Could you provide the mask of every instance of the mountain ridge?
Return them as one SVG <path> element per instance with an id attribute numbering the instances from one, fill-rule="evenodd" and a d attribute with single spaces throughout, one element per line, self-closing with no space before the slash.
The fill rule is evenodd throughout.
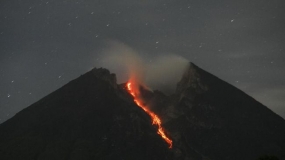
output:
<path id="1" fill-rule="evenodd" d="M 205 155 L 212 155 L 209 157 L 217 157 L 217 159 L 222 159 L 225 157 L 230 157 L 227 159 L 250 159 L 254 159 L 260 154 L 274 154 L 284 159 L 285 147 L 283 143 L 285 143 L 285 123 L 284 119 L 242 91 L 211 74 L 201 69 L 192 62 L 183 76 L 180 82 L 178 82 L 176 94 L 179 103 L 174 108 L 184 114 L 175 119 L 173 119 L 169 128 L 174 128 L 174 132 L 180 132 L 180 136 L 186 135 L 183 138 L 191 139 L 189 143 L 197 143 L 192 147 L 200 150 L 199 152 Z M 183 128 L 189 128 L 188 132 L 183 129 L 172 127 L 183 124 L 185 124 Z M 195 134 L 191 137 L 192 132 L 199 132 L 201 135 Z M 184 119 L 183 122 L 180 123 L 179 118 Z M 245 155 L 234 153 L 238 151 Z M 255 143 L 249 144 L 247 142 L 254 142 Z M 235 140 L 239 138 L 239 142 Z M 221 144 L 220 148 L 217 144 Z M 211 150 L 207 149 L 208 146 Z"/>
<path id="2" fill-rule="evenodd" d="M 115 77 L 105 69 L 93 69 L 93 70 L 70 82 L 17 114 L 11 119 L 0 125 L 0 158 L 3 159 L 115 159 L 119 157 L 127 159 L 159 159 L 155 157 L 163 157 L 163 159 L 172 159 L 167 146 L 156 133 L 147 114 L 138 108 L 133 102 L 131 97 L 126 92 L 113 84 Z M 127 95 L 122 99 L 116 95 L 120 93 Z M 136 154 L 141 155 L 138 158 Z M 152 142 L 151 146 L 147 145 Z"/>
<path id="3" fill-rule="evenodd" d="M 156 127 L 152 126 L 150 117 L 134 103 L 133 98 L 128 92 L 125 84 L 118 85 L 116 81 L 116 75 L 111 73 L 106 69 L 101 68 L 92 70 L 72 81 L 23 110 L 10 119 L 0 125 L 0 159 L 7 159 L 116 159 L 120 157 L 124 159 L 140 159 L 215 160 L 255 159 L 263 154 L 273 154 L 285 160 L 285 121 L 276 114 L 240 90 L 189 62 L 189 66 L 178 83 L 176 92 L 170 96 L 165 95 L 159 91 L 151 91 L 141 87 L 141 91 L 145 101 L 156 114 L 160 116 L 167 134 L 173 141 L 173 149 L 169 149 L 167 145 L 156 132 Z"/>

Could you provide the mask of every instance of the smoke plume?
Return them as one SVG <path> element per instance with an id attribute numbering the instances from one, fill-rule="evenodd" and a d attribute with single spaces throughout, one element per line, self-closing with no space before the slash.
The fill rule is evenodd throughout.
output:
<path id="1" fill-rule="evenodd" d="M 101 61 L 99 65 L 110 70 L 111 72 L 116 73 L 117 77 L 118 83 L 123 83 L 129 81 L 131 81 L 137 85 L 141 85 L 150 87 L 150 88 L 159 90 L 167 94 L 173 93 L 176 87 L 177 82 L 180 80 L 182 75 L 188 64 L 188 60 L 176 55 L 166 54 L 168 55 L 148 57 L 141 53 L 141 54 L 134 50 L 128 46 L 122 43 L 116 42 L 110 42 L 107 47 L 102 53 Z"/>

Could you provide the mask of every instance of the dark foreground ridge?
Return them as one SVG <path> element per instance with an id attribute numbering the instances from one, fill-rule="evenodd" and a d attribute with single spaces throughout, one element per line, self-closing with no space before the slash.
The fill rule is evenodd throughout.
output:
<path id="1" fill-rule="evenodd" d="M 126 90 L 125 85 L 117 85 L 116 76 L 105 69 L 94 69 L 64 86 L 18 113 L 14 117 L 0 125 L 0 160 L 21 159 L 35 159 L 39 160 L 48 159 L 59 160 L 66 159 L 76 160 L 99 159 L 128 159 L 171 160 L 175 159 L 180 160 L 251 160 L 263 155 L 276 155 L 280 160 L 285 159 L 285 121 L 266 107 L 236 88 L 203 70 L 191 63 L 178 84 L 175 95 L 167 96 L 158 91 L 151 92 L 142 88 L 142 92 L 145 97 L 145 101 L 150 105 L 152 110 L 162 118 L 164 127 L 173 141 L 173 149 L 169 149 L 167 145 L 156 132 L 156 127 L 152 126 L 149 116 L 134 103 L 132 98 Z"/>

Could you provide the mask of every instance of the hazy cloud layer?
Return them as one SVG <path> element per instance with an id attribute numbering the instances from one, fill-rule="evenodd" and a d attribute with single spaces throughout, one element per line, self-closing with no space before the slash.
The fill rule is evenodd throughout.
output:
<path id="1" fill-rule="evenodd" d="M 177 82 L 181 79 L 182 75 L 189 63 L 189 61 L 179 56 L 172 54 L 161 54 L 158 56 L 150 57 L 146 57 L 143 55 L 132 49 L 128 46 L 122 43 L 113 41 L 108 43 L 108 47 L 101 53 L 101 62 L 96 66 L 100 67 L 104 67 L 110 69 L 110 71 L 116 73 L 118 81 L 118 83 L 123 83 L 128 81 L 132 81 L 140 84 L 145 85 L 153 89 L 157 89 L 163 91 L 167 93 L 174 93 L 176 86 Z M 151 60 L 147 59 L 151 58 Z"/>

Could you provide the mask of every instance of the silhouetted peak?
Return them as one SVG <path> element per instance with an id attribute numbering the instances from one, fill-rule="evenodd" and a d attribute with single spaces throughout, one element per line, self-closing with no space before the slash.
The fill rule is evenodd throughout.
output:
<path id="1" fill-rule="evenodd" d="M 91 76 L 95 76 L 95 77 L 107 82 L 112 86 L 115 88 L 117 88 L 117 82 L 116 75 L 113 73 L 109 73 L 111 72 L 107 69 L 103 68 L 93 68 L 92 70 L 88 72 L 84 75 L 82 76 L 87 76 L 87 77 Z"/>
<path id="2" fill-rule="evenodd" d="M 267 108 L 233 86 L 198 67 L 194 63 L 190 63 L 177 85 L 176 94 L 168 96 L 158 91 L 151 91 L 141 85 L 140 92 L 145 105 L 162 119 L 162 125 L 166 133 L 173 141 L 173 148 L 169 150 L 167 145 L 156 132 L 156 128 L 152 126 L 150 117 L 133 101 L 133 97 L 127 92 L 126 84 L 116 85 L 116 75 L 103 68 L 95 68 L 64 86 L 25 109 L 9 120 L 0 125 L 0 159 L 102 159 L 152 159 L 173 159 L 180 160 L 184 159 L 203 160 L 207 159 L 218 160 L 225 160 L 254 159 L 263 154 L 272 154 L 284 159 L 285 141 L 285 123 L 283 119 L 275 114 Z"/>
<path id="3" fill-rule="evenodd" d="M 189 91 L 197 93 L 201 93 L 208 90 L 206 85 L 202 83 L 201 78 L 201 74 L 203 71 L 193 63 L 190 62 L 188 67 L 185 71 L 180 81 L 178 82 L 176 90 L 176 94 L 181 94 L 185 92 L 189 92 Z"/>

